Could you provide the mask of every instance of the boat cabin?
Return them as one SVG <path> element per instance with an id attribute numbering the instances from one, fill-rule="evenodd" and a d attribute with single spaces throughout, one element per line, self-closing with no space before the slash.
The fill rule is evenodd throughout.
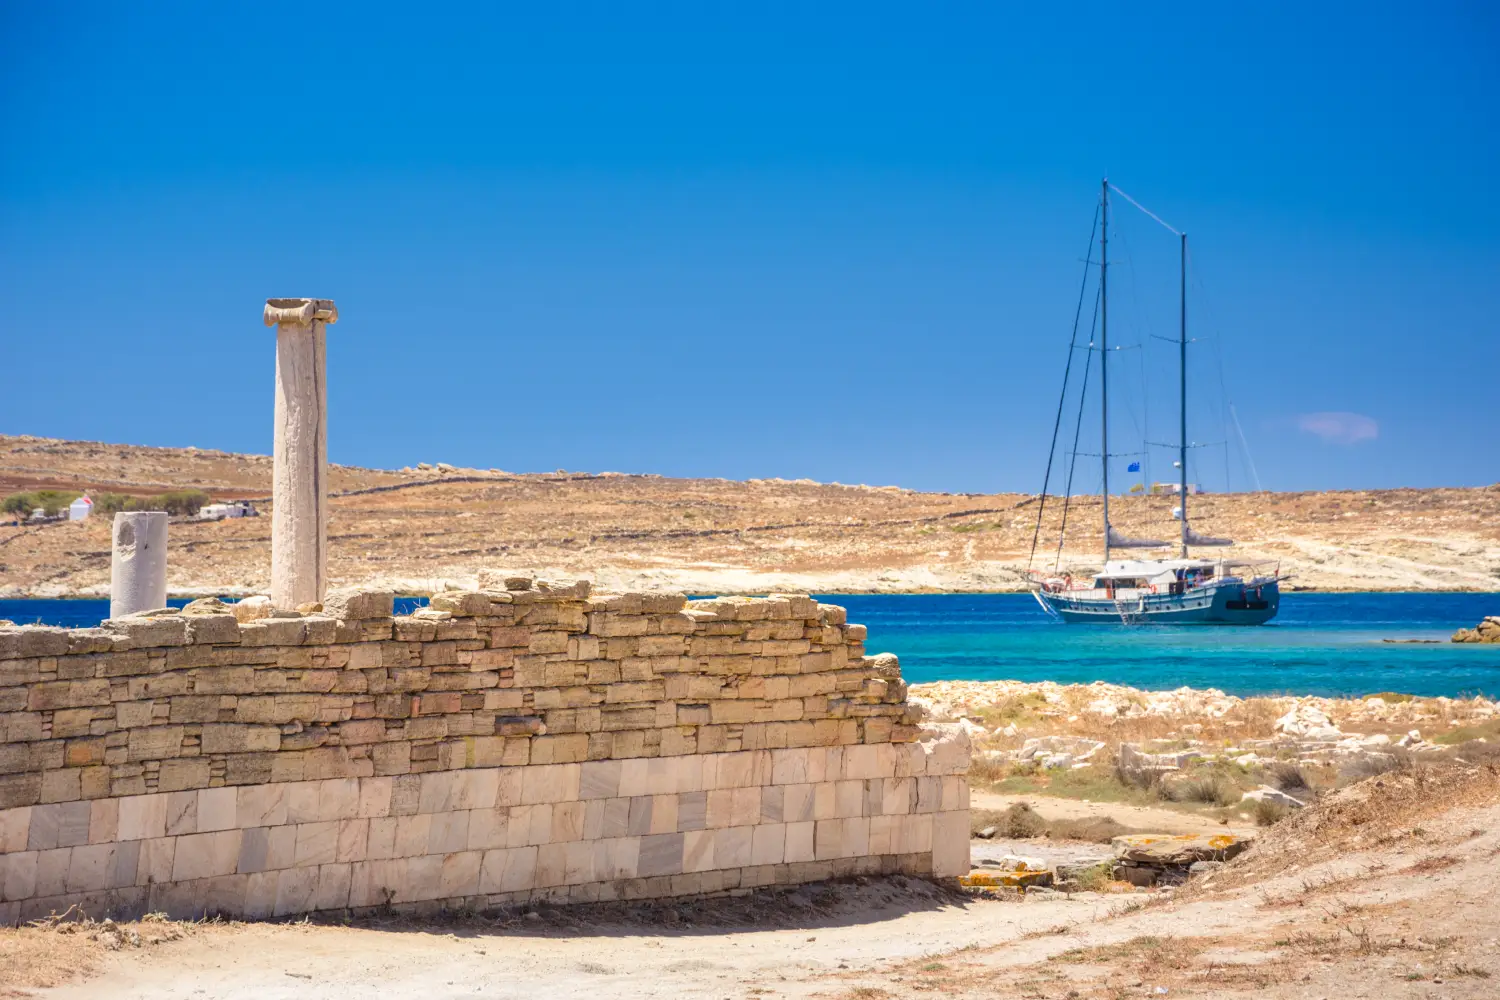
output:
<path id="1" fill-rule="evenodd" d="M 1106 563 L 1104 570 L 1094 577 L 1093 589 L 1103 590 L 1109 598 L 1115 597 L 1117 591 L 1148 591 L 1160 593 L 1179 594 L 1190 588 L 1222 574 L 1223 564 L 1214 560 L 1191 559 L 1169 560 L 1125 560 Z"/>

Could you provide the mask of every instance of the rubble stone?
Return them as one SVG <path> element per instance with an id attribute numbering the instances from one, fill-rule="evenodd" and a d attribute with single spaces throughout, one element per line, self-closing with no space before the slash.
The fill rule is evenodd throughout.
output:
<path id="1" fill-rule="evenodd" d="M 1285 792 L 1270 786 L 1263 785 L 1259 788 L 1244 793 L 1241 799 L 1242 803 L 1268 802 L 1292 808 L 1304 808 L 1307 803 Z"/>
<path id="2" fill-rule="evenodd" d="M 1112 839 L 1111 844 L 1116 858 L 1128 862 L 1159 866 L 1176 865 L 1189 865 L 1196 861 L 1214 860 L 1223 861 L 1230 860 L 1248 847 L 1251 841 L 1231 834 L 1199 835 L 1176 835 L 1140 834 L 1119 836 Z"/>

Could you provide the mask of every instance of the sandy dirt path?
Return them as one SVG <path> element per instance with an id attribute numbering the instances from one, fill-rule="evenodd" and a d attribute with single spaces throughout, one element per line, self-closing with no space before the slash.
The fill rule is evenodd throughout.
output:
<path id="1" fill-rule="evenodd" d="M 1280 873 L 1224 892 L 1202 884 L 1184 894 L 1154 893 L 1144 907 L 1128 906 L 1110 918 L 1058 928 L 1057 932 L 1019 937 L 876 972 L 834 974 L 844 988 L 829 994 L 840 998 L 919 996 L 1124 998 L 1129 997 L 1248 997 L 1302 1000 L 1425 998 L 1492 1000 L 1500 991 L 1500 907 L 1494 905 L 1492 885 L 1500 875 L 1500 805 L 1477 809 L 1455 809 L 1408 830 L 1388 831 L 1379 850 L 1355 851 L 1313 864 L 1288 863 Z"/>
<path id="2" fill-rule="evenodd" d="M 1109 816 L 1128 827 L 1144 831 L 1183 834 L 1231 832 L 1242 836 L 1252 836 L 1256 833 L 1253 825 L 1222 824 L 1216 817 L 1171 809 L 1036 795 L 1014 795 L 972 790 L 970 803 L 972 809 L 1003 810 L 1020 803 L 1025 803 L 1046 820 L 1088 819 Z"/>
<path id="3" fill-rule="evenodd" d="M 845 891 L 830 913 L 782 927 L 706 927 L 699 929 L 598 925 L 556 930 L 484 930 L 477 922 L 422 930 L 386 930 L 293 924 L 205 927 L 187 939 L 147 951 L 111 953 L 97 978 L 36 994 L 56 998 L 222 998 L 226 1000 L 270 1000 L 369 996 L 431 1000 L 453 997 L 533 998 L 745 997 L 757 989 L 769 995 L 805 995 L 828 974 L 847 969 L 871 971 L 934 953 L 1015 938 L 1062 924 L 1093 922 L 1124 903 L 1123 899 L 997 901 L 934 899 L 877 880 Z"/>

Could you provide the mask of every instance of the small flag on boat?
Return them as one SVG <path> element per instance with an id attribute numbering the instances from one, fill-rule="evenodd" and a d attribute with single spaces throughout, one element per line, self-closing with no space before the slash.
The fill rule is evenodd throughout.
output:
<path id="1" fill-rule="evenodd" d="M 1141 463 L 1138 461 L 1128 464 L 1127 471 L 1132 472 L 1137 472 L 1141 471 Z"/>

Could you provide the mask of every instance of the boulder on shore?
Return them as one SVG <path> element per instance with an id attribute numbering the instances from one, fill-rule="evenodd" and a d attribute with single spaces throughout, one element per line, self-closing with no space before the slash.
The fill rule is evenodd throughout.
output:
<path id="1" fill-rule="evenodd" d="M 1500 644 L 1500 616 L 1488 616 L 1473 628 L 1460 628 L 1453 635 L 1451 641 L 1457 643 L 1489 643 Z"/>

